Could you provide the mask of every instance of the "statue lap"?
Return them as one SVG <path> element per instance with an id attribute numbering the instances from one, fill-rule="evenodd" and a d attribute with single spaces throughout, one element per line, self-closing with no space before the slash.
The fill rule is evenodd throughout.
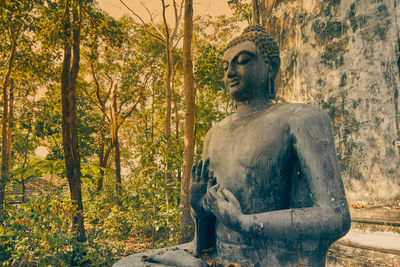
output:
<path id="1" fill-rule="evenodd" d="M 143 259 L 147 259 L 152 256 L 157 255 L 161 255 L 167 253 L 174 254 L 174 257 L 179 258 L 186 257 L 184 256 L 192 257 L 186 250 L 194 250 L 194 245 L 191 241 L 190 243 L 182 244 L 177 246 L 165 248 L 158 249 L 134 254 L 123 258 L 114 263 L 113 267 L 154 267 L 171 266 L 169 265 L 146 261 Z M 200 266 L 202 265 L 197 265 Z"/>

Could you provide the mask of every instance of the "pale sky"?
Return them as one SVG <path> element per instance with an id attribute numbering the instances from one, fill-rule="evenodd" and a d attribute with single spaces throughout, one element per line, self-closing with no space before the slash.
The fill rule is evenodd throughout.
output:
<path id="1" fill-rule="evenodd" d="M 194 16 L 198 16 L 209 15 L 213 16 L 226 15 L 232 15 L 232 11 L 228 8 L 227 0 L 193 0 L 194 4 Z M 125 4 L 131 8 L 135 12 L 146 22 L 150 19 L 147 12 L 141 3 L 143 3 L 156 17 L 157 21 L 161 22 L 161 0 L 123 0 Z M 100 8 L 104 10 L 112 16 L 118 18 L 125 14 L 132 15 L 124 5 L 118 0 L 97 0 Z M 172 5 L 166 10 L 172 12 Z M 169 18 L 169 22 L 173 18 L 170 13 Z M 167 0 L 166 1 L 167 4 L 173 1 Z M 175 2 L 180 3 L 180 0 L 178 0 Z"/>

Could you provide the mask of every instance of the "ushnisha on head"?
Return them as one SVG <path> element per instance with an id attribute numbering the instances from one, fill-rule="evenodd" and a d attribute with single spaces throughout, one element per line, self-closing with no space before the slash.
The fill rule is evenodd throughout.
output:
<path id="1" fill-rule="evenodd" d="M 241 46 L 248 46 L 249 43 L 254 44 L 258 55 L 262 57 L 264 62 L 267 66 L 266 71 L 267 72 L 266 77 L 262 79 L 264 84 L 263 85 L 267 99 L 274 99 L 276 94 L 275 85 L 275 78 L 280 66 L 279 48 L 277 44 L 268 34 L 265 28 L 260 25 L 251 25 L 244 29 L 243 33 L 239 36 L 230 41 L 226 48 L 224 52 L 224 59 L 226 58 L 225 54 L 226 55 L 232 52 L 236 53 L 235 48 Z M 249 49 L 250 51 L 253 49 Z"/>
<path id="2" fill-rule="evenodd" d="M 230 41 L 225 49 L 225 51 L 234 46 L 242 42 L 249 41 L 253 42 L 263 56 L 267 63 L 271 57 L 279 57 L 279 48 L 277 44 L 268 34 L 265 28 L 260 25 L 250 25 L 244 29 L 243 33 L 239 36 Z"/>

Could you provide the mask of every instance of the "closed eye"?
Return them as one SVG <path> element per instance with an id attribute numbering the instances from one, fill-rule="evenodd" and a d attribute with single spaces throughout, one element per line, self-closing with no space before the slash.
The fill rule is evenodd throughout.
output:
<path id="1" fill-rule="evenodd" d="M 250 55 L 246 53 L 243 53 L 238 56 L 236 62 L 237 60 L 237 64 L 242 65 L 244 65 L 248 63 L 253 57 Z"/>

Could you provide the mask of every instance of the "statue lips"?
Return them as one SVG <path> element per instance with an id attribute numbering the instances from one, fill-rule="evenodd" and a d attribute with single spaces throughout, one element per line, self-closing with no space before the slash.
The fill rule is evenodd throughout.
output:
<path id="1" fill-rule="evenodd" d="M 240 81 L 239 79 L 234 79 L 230 81 L 229 82 L 229 87 L 234 87 L 238 85 L 239 85 Z"/>

